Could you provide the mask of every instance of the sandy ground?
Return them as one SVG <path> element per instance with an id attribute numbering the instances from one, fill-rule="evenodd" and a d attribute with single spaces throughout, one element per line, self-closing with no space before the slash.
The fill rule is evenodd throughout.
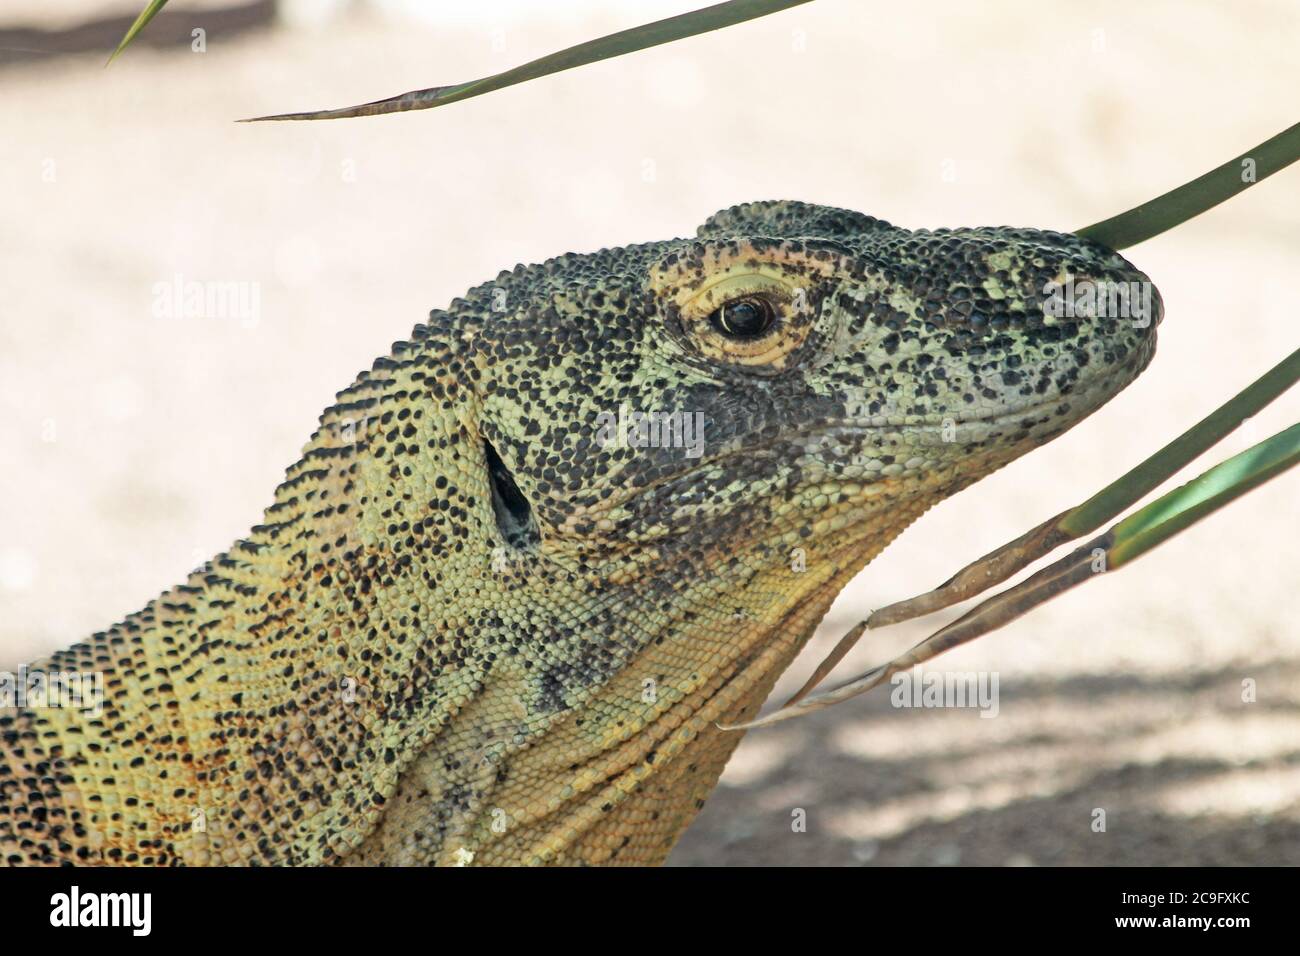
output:
<path id="1" fill-rule="evenodd" d="M 248 530 L 334 393 L 434 307 L 517 262 L 687 233 L 716 209 L 755 198 L 795 198 L 855 208 L 909 227 L 1008 223 L 1067 229 L 1103 218 L 1195 176 L 1293 122 L 1300 10 L 1286 0 L 1234 4 L 1102 3 L 1045 10 L 1040 3 L 888 5 L 823 0 L 769 19 L 427 113 L 332 124 L 234 125 L 235 117 L 351 103 L 497 71 L 562 46 L 692 6 L 686 3 L 437 6 L 422 22 L 365 15 L 207 43 L 207 53 L 136 51 L 105 72 L 98 57 L 62 60 L 0 73 L 0 666 L 12 666 L 118 620 Z M 1284 476 L 1125 570 L 1094 582 L 935 666 L 999 675 L 1000 711 L 895 709 L 883 693 L 748 737 L 673 862 L 680 864 L 1300 863 L 1300 649 L 1295 618 L 1300 563 L 1295 476 Z M 1300 168 L 1129 254 L 1161 287 L 1167 310 L 1158 357 L 1141 381 L 1072 433 L 928 513 L 848 588 L 780 690 L 788 691 L 863 611 L 937 584 L 961 564 L 1094 492 L 1295 348 L 1294 284 L 1300 265 Z M 177 279 L 244 282 L 259 295 L 255 320 L 169 319 L 154 315 L 158 287 Z M 1296 421 L 1300 398 L 1286 397 L 1206 459 L 1207 465 Z M 866 639 L 841 672 L 861 671 L 951 616 Z M 1242 702 L 1242 680 L 1254 680 L 1258 698 Z"/>

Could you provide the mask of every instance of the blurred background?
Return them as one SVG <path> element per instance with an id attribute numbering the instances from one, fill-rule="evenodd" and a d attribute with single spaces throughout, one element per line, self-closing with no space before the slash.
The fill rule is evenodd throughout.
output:
<path id="1" fill-rule="evenodd" d="M 335 393 L 428 313 L 504 268 L 562 253 L 688 235 L 713 211 L 746 200 L 789 198 L 853 208 L 910 228 L 1008 224 L 1070 230 L 1117 213 L 1202 173 L 1295 122 L 1300 8 L 1288 0 L 1216 4 L 1103 2 L 1051 8 L 1026 0 L 984 6 L 823 0 L 755 22 L 543 79 L 430 112 L 322 123 L 236 125 L 238 117 L 346 105 L 494 73 L 577 42 L 703 5 L 703 0 L 648 2 L 174 2 L 109 70 L 103 62 L 145 0 L 6 0 L 0 19 L 0 668 L 11 667 L 117 622 L 249 530 Z M 707 807 L 672 856 L 674 864 L 1231 864 L 1300 862 L 1300 642 L 1297 635 L 1297 476 L 1281 477 L 1121 572 L 1096 581 L 935 664 L 937 669 L 998 673 L 1000 711 L 893 709 L 887 690 L 746 737 Z M 961 565 L 1092 494 L 1266 370 L 1296 346 L 1295 283 L 1300 271 L 1300 167 L 1126 254 L 1160 286 L 1167 312 L 1155 362 L 1138 382 L 1076 430 L 929 512 L 848 587 L 777 693 L 789 694 L 842 632 L 871 609 L 939 584 Z M 189 281 L 238 284 L 247 309 L 191 319 L 165 302 Z M 951 619 L 957 611 L 868 636 L 837 673 L 858 673 Z M 1300 396 L 1287 395 L 1178 480 L 1295 422 Z"/>

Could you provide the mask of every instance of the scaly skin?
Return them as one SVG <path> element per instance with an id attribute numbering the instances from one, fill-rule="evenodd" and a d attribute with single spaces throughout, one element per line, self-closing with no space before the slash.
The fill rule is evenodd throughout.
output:
<path id="1" fill-rule="evenodd" d="M 1117 393 L 1143 369 L 1154 349 L 1154 329 L 1116 318 L 1044 319 L 1042 284 L 1051 279 L 1146 280 L 1120 256 L 1070 235 L 1004 228 L 913 233 L 853 212 L 780 201 L 736 207 L 709 219 L 697 237 L 569 256 L 504 273 L 438 312 L 337 398 L 251 536 L 119 625 L 31 667 L 43 671 L 103 672 L 107 699 L 99 718 L 69 709 L 8 710 L 0 720 L 0 858 L 12 863 L 358 864 L 659 863 L 698 811 L 742 734 L 715 726 L 751 718 L 845 583 L 929 506 L 1066 430 Z M 702 413 L 703 454 L 612 440 L 601 414 L 628 411 Z M 709 318 L 723 304 L 734 334 L 740 300 L 770 308 L 776 324 L 756 337 L 736 338 Z"/>

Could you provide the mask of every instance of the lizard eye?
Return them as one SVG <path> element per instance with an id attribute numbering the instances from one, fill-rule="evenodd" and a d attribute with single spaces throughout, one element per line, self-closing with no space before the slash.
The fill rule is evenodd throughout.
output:
<path id="1" fill-rule="evenodd" d="M 680 314 L 687 339 L 697 353 L 708 359 L 724 364 L 745 366 L 761 374 L 774 374 L 786 368 L 810 331 L 815 316 L 806 291 L 791 283 L 760 274 L 740 273 L 706 287 L 681 304 Z"/>
<path id="2" fill-rule="evenodd" d="M 757 338 L 768 332 L 776 322 L 776 310 L 770 301 L 761 297 L 752 296 L 737 299 L 722 305 L 709 316 L 710 323 L 724 335 L 730 338 L 744 340 Z"/>
<path id="3" fill-rule="evenodd" d="M 662 306 L 668 333 L 664 338 L 665 347 L 718 366 L 744 369 L 751 374 L 778 375 L 795 366 L 808 351 L 803 347 L 828 311 L 823 308 L 828 280 L 845 271 L 849 264 L 843 247 L 818 240 L 783 240 L 756 238 L 677 244 L 649 272 L 648 290 Z"/>

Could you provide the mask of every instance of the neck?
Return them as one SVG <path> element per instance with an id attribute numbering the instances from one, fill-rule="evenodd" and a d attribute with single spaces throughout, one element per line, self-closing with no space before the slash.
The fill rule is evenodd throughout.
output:
<path id="1" fill-rule="evenodd" d="M 502 657 L 506 667 L 495 671 L 404 774 L 382 824 L 351 860 L 358 863 L 453 864 L 659 862 L 696 814 L 742 735 L 716 727 L 754 717 L 778 677 L 808 639 L 842 586 L 916 514 L 894 513 L 889 530 L 872 523 L 837 534 L 835 548 L 811 552 L 797 571 L 782 549 L 782 563 L 758 563 L 757 552 L 774 553 L 767 543 L 753 544 L 753 550 L 714 555 L 709 574 L 678 566 L 607 590 L 605 599 L 593 604 L 589 587 L 550 602 L 564 617 L 533 618 L 502 633 L 501 647 L 523 637 L 545 657 Z M 557 580 L 531 579 L 538 593 L 564 594 Z"/>

